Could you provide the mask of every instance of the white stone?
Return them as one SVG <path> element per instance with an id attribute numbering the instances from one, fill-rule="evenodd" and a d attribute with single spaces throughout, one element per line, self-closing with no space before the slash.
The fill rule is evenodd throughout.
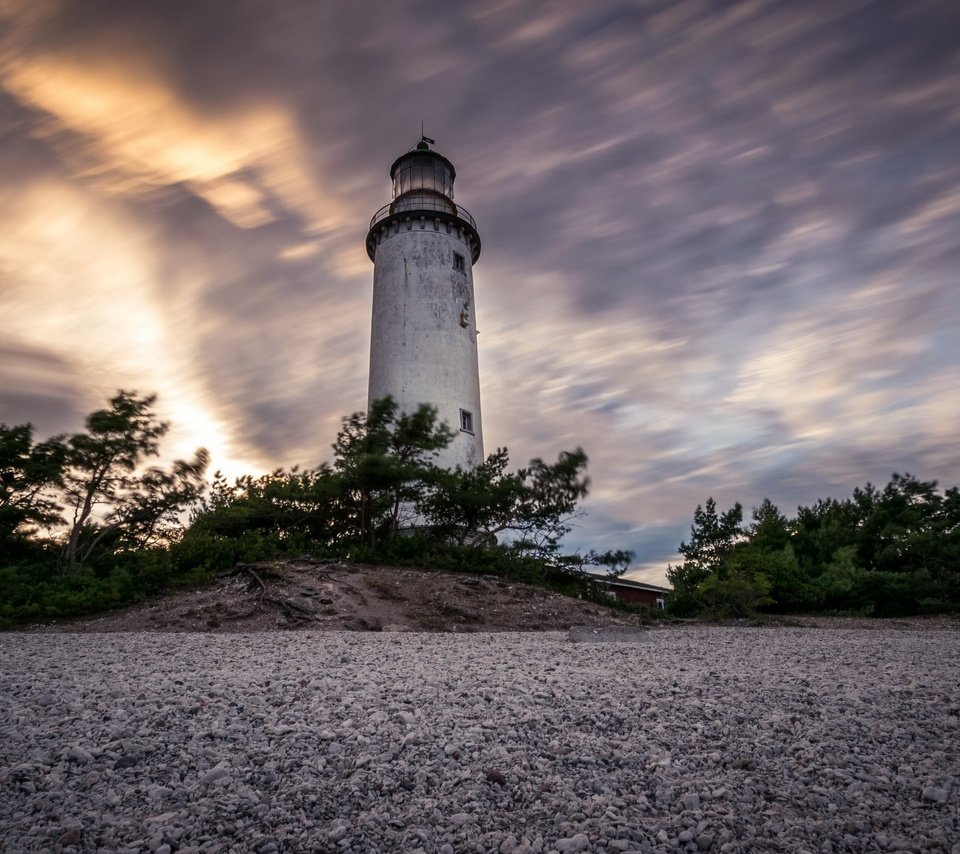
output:
<path id="1" fill-rule="evenodd" d="M 588 837 L 584 834 L 577 834 L 568 838 L 558 839 L 555 845 L 558 852 L 578 852 L 586 850 L 590 845 Z"/>

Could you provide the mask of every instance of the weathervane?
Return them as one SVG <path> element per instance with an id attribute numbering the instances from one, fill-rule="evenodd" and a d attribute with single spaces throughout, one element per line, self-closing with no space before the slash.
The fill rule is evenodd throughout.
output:
<path id="1" fill-rule="evenodd" d="M 434 140 L 425 136 L 424 127 L 424 123 L 425 122 L 421 121 L 421 136 L 420 143 L 436 144 Z"/>

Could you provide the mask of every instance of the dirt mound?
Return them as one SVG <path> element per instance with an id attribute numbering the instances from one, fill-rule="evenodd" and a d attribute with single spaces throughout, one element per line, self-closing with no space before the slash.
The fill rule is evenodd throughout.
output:
<path id="1" fill-rule="evenodd" d="M 470 632 L 562 630 L 574 625 L 643 625 L 644 618 L 493 576 L 299 559 L 239 565 L 203 588 L 172 592 L 116 612 L 33 627 L 37 631 L 106 632 L 149 631 L 189 631 L 242 632 L 283 629 Z"/>

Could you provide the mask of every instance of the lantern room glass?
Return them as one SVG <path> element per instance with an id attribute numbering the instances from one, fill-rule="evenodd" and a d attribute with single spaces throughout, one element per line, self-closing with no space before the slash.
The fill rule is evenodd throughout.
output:
<path id="1" fill-rule="evenodd" d="M 438 193 L 450 199 L 454 198 L 453 177 L 450 167 L 442 159 L 427 153 L 411 153 L 402 160 L 393 176 L 393 198 L 396 199 L 406 193 L 416 191 L 426 191 Z"/>

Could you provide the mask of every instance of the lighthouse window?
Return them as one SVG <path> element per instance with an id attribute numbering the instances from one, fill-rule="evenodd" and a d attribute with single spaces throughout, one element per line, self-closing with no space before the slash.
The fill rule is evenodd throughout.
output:
<path id="1" fill-rule="evenodd" d="M 460 410 L 460 428 L 462 432 L 473 434 L 473 417 L 471 412 L 461 409 Z"/>
<path id="2" fill-rule="evenodd" d="M 465 272 L 465 258 L 462 254 L 454 252 L 453 255 L 453 266 L 456 271 L 461 272 Z"/>

